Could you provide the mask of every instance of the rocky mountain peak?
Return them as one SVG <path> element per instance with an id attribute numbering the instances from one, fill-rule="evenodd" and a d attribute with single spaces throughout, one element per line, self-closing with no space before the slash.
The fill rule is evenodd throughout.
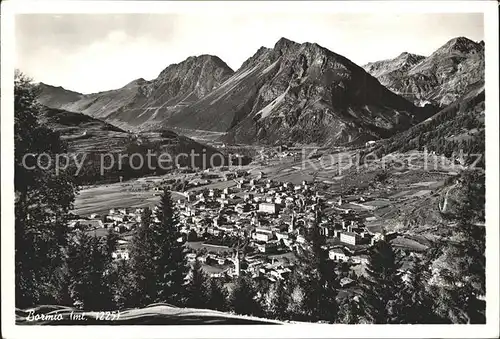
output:
<path id="1" fill-rule="evenodd" d="M 295 48 L 301 44 L 299 44 L 286 38 L 282 37 L 276 43 L 274 47 L 274 50 L 279 51 L 286 51 Z"/>
<path id="2" fill-rule="evenodd" d="M 425 118 L 433 108 L 419 109 L 427 103 L 437 106 L 445 105 L 466 91 L 469 85 L 484 78 L 484 53 L 462 52 L 482 48 L 482 44 L 460 37 L 450 40 L 428 58 L 405 51 L 395 58 L 371 63 L 361 68 L 346 58 L 315 43 L 298 43 L 285 38 L 278 39 L 273 48 L 261 47 L 235 72 L 218 57 L 211 55 L 194 56 L 164 69 L 157 78 L 148 82 L 143 79 L 134 80 L 129 88 L 88 95 L 62 97 L 55 101 L 47 97 L 54 106 L 99 117 L 118 126 L 135 126 L 143 130 L 160 125 L 185 129 L 206 130 L 223 133 L 226 142 L 247 143 L 262 142 L 272 144 L 285 140 L 301 143 L 342 144 L 389 136 Z"/>
<path id="3" fill-rule="evenodd" d="M 203 97 L 221 84 L 234 73 L 228 65 L 218 57 L 211 55 L 191 56 L 177 64 L 173 64 L 165 68 L 155 80 L 147 81 L 142 78 L 136 79 L 119 89 L 85 95 L 76 95 L 68 91 L 54 94 L 54 90 L 46 90 L 47 95 L 39 98 L 41 102 L 52 108 L 60 108 L 65 110 L 87 114 L 94 117 L 103 119 L 116 125 L 129 129 L 146 123 L 152 123 L 163 118 Z"/>
<path id="4" fill-rule="evenodd" d="M 61 86 L 53 86 L 40 82 L 37 84 L 38 94 L 38 101 L 43 104 L 56 106 L 60 104 L 58 103 L 66 104 L 80 99 L 84 95 L 81 93 L 67 90 Z"/>
<path id="5" fill-rule="evenodd" d="M 426 57 L 419 55 L 411 53 L 404 51 L 406 52 L 402 52 L 397 58 L 402 59 L 413 60 L 418 59 L 422 59 Z"/>
<path id="6" fill-rule="evenodd" d="M 424 56 L 419 55 L 410 53 L 405 51 L 396 57 L 392 59 L 383 60 L 369 63 L 363 66 L 364 69 L 373 76 L 377 78 L 384 86 L 391 82 L 391 80 L 394 76 L 398 76 L 400 72 L 409 70 L 425 58 Z"/>
<path id="7" fill-rule="evenodd" d="M 205 54 L 203 55 L 195 56 L 191 56 L 179 63 L 170 65 L 162 71 L 158 77 L 159 78 L 176 71 L 182 69 L 186 70 L 195 67 L 205 66 L 212 67 L 222 68 L 224 72 L 233 74 L 231 73 L 235 72 L 223 61 L 219 57 L 212 55 Z"/>
<path id="8" fill-rule="evenodd" d="M 449 40 L 428 57 L 419 56 L 404 52 L 395 59 L 378 61 L 364 65 L 365 70 L 378 79 L 382 84 L 396 93 L 400 94 L 409 100 L 420 106 L 430 103 L 437 106 L 446 106 L 467 92 L 470 86 L 484 79 L 484 44 L 478 43 L 464 37 L 458 37 Z"/>
<path id="9" fill-rule="evenodd" d="M 134 87 L 141 86 L 148 84 L 148 80 L 147 82 L 144 78 L 139 78 L 137 79 L 132 81 L 123 87 L 124 88 L 130 88 Z"/>
<path id="10" fill-rule="evenodd" d="M 410 53 L 408 52 L 404 52 L 396 59 L 398 59 L 402 62 L 411 65 L 409 66 L 413 66 L 425 58 L 424 56 Z"/>
<path id="11" fill-rule="evenodd" d="M 465 37 L 458 37 L 450 40 L 437 50 L 434 54 L 449 54 L 454 53 L 467 54 L 480 52 L 484 48 L 481 44 L 473 41 Z"/>
<path id="12" fill-rule="evenodd" d="M 81 93 L 73 91 L 68 90 L 66 89 L 62 86 L 55 86 L 47 84 L 43 82 L 40 82 L 36 85 L 41 89 L 46 89 L 59 90 L 67 92 L 70 92 L 76 94 L 81 94 Z"/>

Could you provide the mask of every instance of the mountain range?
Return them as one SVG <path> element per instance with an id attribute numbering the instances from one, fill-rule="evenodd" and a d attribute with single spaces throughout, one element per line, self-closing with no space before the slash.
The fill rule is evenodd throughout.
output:
<path id="1" fill-rule="evenodd" d="M 117 126 L 133 128 L 146 122 L 159 121 L 172 112 L 194 102 L 215 88 L 234 73 L 222 60 L 215 56 L 204 55 L 196 57 L 191 57 L 179 64 L 171 65 L 161 72 L 157 78 L 151 81 L 147 81 L 141 78 L 133 81 L 119 89 L 85 95 L 41 83 L 39 86 L 40 90 L 39 101 L 49 107 L 87 114 L 96 118 L 103 119 Z"/>
<path id="2" fill-rule="evenodd" d="M 451 40 L 439 48 L 428 57 L 405 52 L 393 59 L 379 61 L 367 64 L 363 66 L 366 71 L 378 79 L 382 85 L 420 106 L 431 104 L 443 108 L 459 98 L 473 88 L 474 84 L 480 81 L 484 81 L 485 66 L 484 61 L 484 42 L 475 42 L 464 37 L 458 37 Z"/>
<path id="3" fill-rule="evenodd" d="M 484 79 L 484 43 L 477 43 L 466 38 L 460 37 L 451 40 L 427 57 L 405 52 L 393 59 L 374 62 L 361 67 L 344 57 L 314 43 L 298 43 L 282 38 L 271 48 L 261 47 L 235 72 L 217 56 L 203 55 L 189 58 L 177 64 L 170 65 L 153 80 L 136 79 L 120 89 L 91 94 L 81 94 L 41 83 L 39 101 L 49 107 L 86 114 L 127 130 L 149 131 L 170 128 L 188 130 L 221 132 L 220 140 L 229 143 L 268 144 L 291 143 L 302 144 L 343 145 L 390 137 L 423 121 L 462 96 Z"/>

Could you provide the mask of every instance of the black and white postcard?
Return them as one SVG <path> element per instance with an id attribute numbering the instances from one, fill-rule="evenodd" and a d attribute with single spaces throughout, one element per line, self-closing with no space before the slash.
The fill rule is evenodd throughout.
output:
<path id="1" fill-rule="evenodd" d="M 278 2 L 2 1 L 1 77 L 2 129 L 2 331 L 6 338 L 110 338 L 208 337 L 212 338 L 273 337 L 495 337 L 499 336 L 498 101 L 498 5 L 495 1 L 391 2 Z"/>

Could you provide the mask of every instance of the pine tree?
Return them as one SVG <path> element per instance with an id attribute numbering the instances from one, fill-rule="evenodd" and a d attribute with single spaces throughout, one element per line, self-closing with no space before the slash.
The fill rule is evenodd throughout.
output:
<path id="1" fill-rule="evenodd" d="M 311 248 L 305 250 L 299 255 L 300 259 L 300 265 L 297 272 L 298 276 L 297 280 L 301 287 L 304 294 L 303 304 L 309 321 L 313 321 L 334 322 L 338 308 L 336 300 L 337 294 L 337 279 L 332 262 L 328 260 L 325 251 L 321 248 L 324 243 L 324 239 L 319 233 L 318 227 L 314 227 L 311 236 Z M 317 224 L 319 224 L 321 213 L 318 213 L 318 217 Z"/>
<path id="2" fill-rule="evenodd" d="M 485 323 L 485 302 L 481 299 L 485 294 L 485 231 L 483 227 L 462 221 L 456 226 L 455 234 L 440 250 L 440 254 L 433 263 L 434 272 L 439 282 L 432 286 L 432 293 L 436 302 L 436 313 L 452 323 Z"/>
<path id="3" fill-rule="evenodd" d="M 153 224 L 154 244 L 155 255 L 154 258 L 154 263 L 156 270 L 158 296 L 156 302 L 168 302 L 179 306 L 185 303 L 185 280 L 188 270 L 185 260 L 184 243 L 180 241 L 181 235 L 179 231 L 177 215 L 176 214 L 170 192 L 165 190 L 161 198 L 157 215 L 160 222 Z"/>
<path id="4" fill-rule="evenodd" d="M 236 314 L 245 315 L 243 314 L 250 315 L 259 316 L 263 314 L 262 308 L 260 304 L 257 300 L 257 290 L 253 281 L 249 277 L 245 276 L 240 276 L 236 282 L 233 292 L 231 296 L 231 308 Z"/>
<path id="5" fill-rule="evenodd" d="M 399 323 L 403 321 L 400 308 L 403 306 L 399 300 L 398 292 L 402 290 L 402 283 L 399 271 L 400 265 L 390 244 L 385 239 L 377 242 L 371 250 L 370 260 L 367 266 L 368 277 L 362 280 L 363 298 L 362 308 L 364 309 L 366 318 L 369 322 L 377 324 L 384 324 Z"/>
<path id="6" fill-rule="evenodd" d="M 227 291 L 218 280 L 213 278 L 209 278 L 208 297 L 207 304 L 207 308 L 220 311 L 226 311 L 228 307 L 227 303 L 228 301 Z"/>
<path id="7" fill-rule="evenodd" d="M 289 303 L 286 311 L 289 316 L 290 320 L 301 321 L 307 321 L 309 318 L 308 311 L 305 304 L 305 293 L 299 281 L 296 277 L 298 275 L 294 272 L 292 275 L 292 279 L 290 282 L 290 290 L 291 290 Z"/>
<path id="8" fill-rule="evenodd" d="M 266 295 L 266 314 L 268 317 L 283 320 L 289 319 L 288 309 L 289 305 L 289 300 L 290 298 L 287 292 L 287 287 L 285 281 L 279 280 L 275 284 L 271 284 Z"/>
<path id="9" fill-rule="evenodd" d="M 193 308 L 207 308 L 208 304 L 210 290 L 208 284 L 208 280 L 198 260 L 193 265 L 190 272 L 188 282 L 186 286 L 186 295 L 187 301 L 186 306 Z"/>
<path id="10" fill-rule="evenodd" d="M 360 306 L 357 296 L 352 298 L 350 297 L 343 299 L 339 306 L 339 310 L 337 319 L 337 323 L 346 324 L 357 324 L 361 322 L 363 313 Z"/>
<path id="11" fill-rule="evenodd" d="M 130 253 L 134 284 L 130 288 L 134 302 L 137 307 L 141 306 L 145 306 L 156 301 L 158 296 L 156 285 L 156 271 L 154 263 L 155 247 L 153 228 L 152 212 L 149 208 L 145 208 L 141 216 L 141 224 L 137 229 L 132 239 Z M 133 290 L 137 293 L 132 293 Z"/>
<path id="12" fill-rule="evenodd" d="M 119 260 L 114 262 L 112 266 L 109 280 L 111 289 L 113 293 L 113 302 L 118 310 L 126 308 L 129 308 L 141 306 L 138 302 L 138 296 L 140 293 L 136 288 L 136 276 L 130 260 Z"/>
<path id="13" fill-rule="evenodd" d="M 113 261 L 113 254 L 116 250 L 118 246 L 119 235 L 111 228 L 106 236 L 104 246 L 104 251 L 106 255 L 106 272 L 104 280 L 112 294 L 112 295 L 108 309 L 117 308 L 123 308 L 125 303 L 123 299 L 131 297 L 131 292 L 132 285 L 130 284 L 132 277 L 132 271 L 127 261 L 121 260 Z M 123 287 L 127 285 L 127 290 L 129 291 L 126 296 L 123 296 Z M 124 280 L 128 280 L 129 283 L 125 285 Z"/>
<path id="14" fill-rule="evenodd" d="M 109 261 L 104 241 L 100 238 L 92 236 L 83 231 L 78 230 L 69 246 L 68 257 L 68 265 L 69 277 L 71 281 L 69 284 L 70 295 L 74 305 L 86 310 L 100 310 L 113 308 L 111 288 L 107 283 L 106 275 L 109 268 Z"/>
<path id="15" fill-rule="evenodd" d="M 114 251 L 116 251 L 119 238 L 119 235 L 111 228 L 106 236 L 106 250 L 109 258 L 112 258 L 112 255 Z"/>
<path id="16" fill-rule="evenodd" d="M 404 318 L 404 323 L 411 324 L 426 324 L 439 323 L 443 321 L 434 312 L 434 301 L 427 287 L 428 281 L 430 278 L 430 273 L 428 270 L 428 263 L 417 258 L 408 272 L 408 279 L 404 284 L 401 293 L 402 296 L 400 302 L 402 305 L 401 313 Z"/>
<path id="17" fill-rule="evenodd" d="M 15 223 L 15 252 L 16 306 L 25 307 L 45 303 L 61 303 L 65 296 L 62 276 L 64 271 L 65 249 L 68 239 L 67 222 L 67 214 L 73 203 L 76 188 L 71 177 L 66 170 L 57 174 L 52 166 L 46 170 L 37 165 L 35 159 L 26 155 L 44 153 L 50 156 L 53 164 L 57 153 L 65 153 L 65 146 L 58 134 L 39 124 L 38 120 L 43 110 L 36 100 L 37 92 L 30 79 L 16 70 L 14 86 L 14 149 Z M 48 165 L 47 160 L 41 165 Z M 27 167 L 35 165 L 31 170 Z M 26 166 L 22 163 L 26 160 Z"/>

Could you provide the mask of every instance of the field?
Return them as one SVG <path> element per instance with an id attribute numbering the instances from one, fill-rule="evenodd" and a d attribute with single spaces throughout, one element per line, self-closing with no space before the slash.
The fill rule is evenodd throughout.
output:
<path id="1" fill-rule="evenodd" d="M 218 132 L 202 130 L 184 129 L 183 128 L 171 127 L 172 130 L 178 133 L 186 136 L 190 138 L 199 142 L 205 143 L 209 143 L 214 141 L 218 139 L 226 133 L 222 132 Z"/>
<path id="2" fill-rule="evenodd" d="M 228 252 L 232 250 L 230 247 L 224 246 L 219 246 L 204 244 L 201 242 L 188 242 L 187 245 L 190 248 L 194 250 L 198 250 L 204 248 L 209 252 L 220 253 L 224 252 Z"/>
<path id="3" fill-rule="evenodd" d="M 143 207 L 153 207 L 159 203 L 159 193 L 151 190 L 141 191 L 136 189 L 144 183 L 146 179 L 142 178 L 122 183 L 117 183 L 84 187 L 78 194 L 75 200 L 75 205 L 73 213 L 83 216 L 88 216 L 93 213 L 101 214 L 106 213 L 112 208 L 130 207 L 134 208 Z M 172 196 L 174 200 L 180 199 L 184 199 L 184 196 L 174 192 Z M 162 177 L 154 177 L 154 179 L 149 178 L 146 180 L 161 180 Z"/>
<path id="4" fill-rule="evenodd" d="M 131 192 L 129 184 L 118 183 L 112 184 L 82 189 L 79 193 L 76 199 L 74 213 L 84 216 L 94 213 L 102 214 L 108 212 L 110 208 L 131 207 L 139 207 L 154 206 L 158 201 L 159 197 L 154 196 L 148 192 Z"/>

